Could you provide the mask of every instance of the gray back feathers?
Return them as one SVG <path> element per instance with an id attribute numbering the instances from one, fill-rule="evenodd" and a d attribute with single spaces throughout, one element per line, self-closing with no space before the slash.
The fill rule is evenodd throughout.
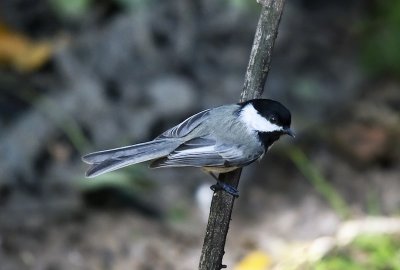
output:
<path id="1" fill-rule="evenodd" d="M 263 155 L 264 151 L 254 134 L 250 134 L 245 124 L 237 120 L 240 105 L 226 105 L 217 108 L 206 110 L 192 116 L 181 123 L 165 132 L 152 141 L 131 146 L 102 151 L 90 154 L 83 157 L 83 161 L 92 165 L 87 172 L 87 177 L 92 177 L 130 165 L 147 161 L 152 160 L 151 167 L 180 167 L 184 166 L 205 167 L 238 167 L 246 165 Z"/>

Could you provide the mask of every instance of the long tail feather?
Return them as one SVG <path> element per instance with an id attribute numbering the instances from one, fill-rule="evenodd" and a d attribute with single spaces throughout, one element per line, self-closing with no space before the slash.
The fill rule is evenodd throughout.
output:
<path id="1" fill-rule="evenodd" d="M 148 142 L 125 147 L 108 150 L 92 153 L 82 157 L 82 160 L 87 163 L 92 165 L 86 173 L 86 177 L 94 177 L 126 166 L 143 162 L 159 158 L 167 155 L 172 152 L 175 148 L 179 146 L 180 142 L 175 140 L 156 140 Z"/>

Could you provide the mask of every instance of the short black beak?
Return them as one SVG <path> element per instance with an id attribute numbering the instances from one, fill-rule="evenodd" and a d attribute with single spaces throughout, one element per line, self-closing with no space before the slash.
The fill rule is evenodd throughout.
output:
<path id="1" fill-rule="evenodd" d="M 286 134 L 294 138 L 295 138 L 295 134 L 294 131 L 289 128 L 287 128 L 283 130 L 284 132 L 284 134 Z"/>

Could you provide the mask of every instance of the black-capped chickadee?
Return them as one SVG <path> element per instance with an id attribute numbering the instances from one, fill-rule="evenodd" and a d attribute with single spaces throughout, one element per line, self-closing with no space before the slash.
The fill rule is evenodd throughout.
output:
<path id="1" fill-rule="evenodd" d="M 84 156 L 83 161 L 91 165 L 86 173 L 86 177 L 94 177 L 130 165 L 147 161 L 151 161 L 150 168 L 171 167 L 200 167 L 211 173 L 225 173 L 247 165 L 263 157 L 272 144 L 282 135 L 287 134 L 294 137 L 294 132 L 290 129 L 291 115 L 288 109 L 278 102 L 270 99 L 255 99 L 241 103 L 222 106 L 202 111 L 190 117 L 178 125 L 166 131 L 152 141 L 124 147 L 92 153 Z M 220 186 L 233 195 L 237 195 L 237 190 L 220 182 Z"/>

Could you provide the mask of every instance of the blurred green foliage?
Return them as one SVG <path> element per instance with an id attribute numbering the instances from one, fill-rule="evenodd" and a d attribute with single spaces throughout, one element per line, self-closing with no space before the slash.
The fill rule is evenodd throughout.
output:
<path id="1" fill-rule="evenodd" d="M 34 93 L 31 89 L 27 89 L 24 91 L 16 91 L 12 93 L 16 96 L 15 97 L 25 102 L 34 108 L 50 121 L 66 136 L 77 152 L 83 155 L 88 147 L 90 149 L 90 142 L 84 133 L 78 122 L 70 115 L 61 111 L 59 106 L 55 100 L 48 97 L 42 97 L 40 101 L 41 102 L 37 102 L 36 97 Z"/>
<path id="2" fill-rule="evenodd" d="M 187 220 L 189 215 L 189 210 L 187 206 L 181 203 L 180 205 L 178 202 L 178 204 L 174 206 L 168 211 L 167 216 L 168 220 L 173 223 L 179 223 L 183 222 Z"/>
<path id="3" fill-rule="evenodd" d="M 123 190 L 129 194 L 134 197 L 138 194 L 145 193 L 151 190 L 155 187 L 154 182 L 149 180 L 145 175 L 140 165 L 132 166 L 120 171 L 116 171 L 99 176 L 94 180 L 89 180 L 85 178 L 78 180 L 78 185 L 82 191 L 90 191 L 106 187 L 110 187 L 118 189 Z"/>
<path id="4" fill-rule="evenodd" d="M 363 37 L 361 40 L 361 51 L 362 63 L 366 70 L 375 74 L 379 74 L 388 73 L 394 75 L 400 75 L 400 1 L 396 0 L 375 0 L 374 7 L 371 16 L 368 20 L 362 23 L 361 26 Z"/>
<path id="5" fill-rule="evenodd" d="M 124 8 L 128 10 L 137 10 L 147 6 L 151 4 L 155 1 L 153 0 L 113 0 Z"/>
<path id="6" fill-rule="evenodd" d="M 62 17 L 69 19 L 74 19 L 82 17 L 89 9 L 92 0 L 49 0 L 50 3 L 56 12 Z"/>
<path id="7" fill-rule="evenodd" d="M 377 191 L 375 190 L 370 190 L 367 195 L 367 213 L 372 216 L 377 216 L 382 215 L 381 206 L 381 204 L 379 199 L 379 195 Z"/>
<path id="8" fill-rule="evenodd" d="M 314 265 L 311 269 L 320 270 L 369 270 L 367 269 L 376 270 L 400 270 L 400 235 L 390 235 L 386 234 L 380 235 L 371 235 L 361 235 L 354 240 L 353 243 L 343 249 L 337 250 Z"/>
<path id="9" fill-rule="evenodd" d="M 336 190 L 325 178 L 307 157 L 303 151 L 299 148 L 293 146 L 288 150 L 288 154 L 290 158 L 299 170 L 305 177 L 323 197 L 329 204 L 338 215 L 342 218 L 348 218 L 350 215 L 350 210 L 348 206 L 340 194 Z"/>
<path id="10" fill-rule="evenodd" d="M 228 4 L 229 4 L 236 8 L 244 10 L 256 10 L 261 7 L 260 6 L 256 1 L 240 0 L 227 0 Z"/>
<path id="11" fill-rule="evenodd" d="M 56 112 L 60 112 L 59 106 L 52 100 L 48 98 L 42 98 L 42 102 L 39 104 L 31 100 L 27 100 L 27 102 L 32 102 L 32 106 L 33 106 L 40 112 L 57 126 L 63 133 L 68 139 L 78 153 L 83 154 L 88 147 L 90 147 L 90 143 L 83 131 L 75 119 L 66 113 L 62 114 L 62 117 L 56 117 Z"/>
<path id="12" fill-rule="evenodd" d="M 101 1 L 91 0 L 49 0 L 50 4 L 54 9 L 57 14 L 62 18 L 69 20 L 75 20 L 80 19 L 87 15 L 92 9 L 96 9 L 96 5 L 98 5 Z M 132 11 L 140 10 L 141 9 L 152 4 L 155 0 L 110 0 L 108 4 L 115 4 L 125 10 Z"/>

